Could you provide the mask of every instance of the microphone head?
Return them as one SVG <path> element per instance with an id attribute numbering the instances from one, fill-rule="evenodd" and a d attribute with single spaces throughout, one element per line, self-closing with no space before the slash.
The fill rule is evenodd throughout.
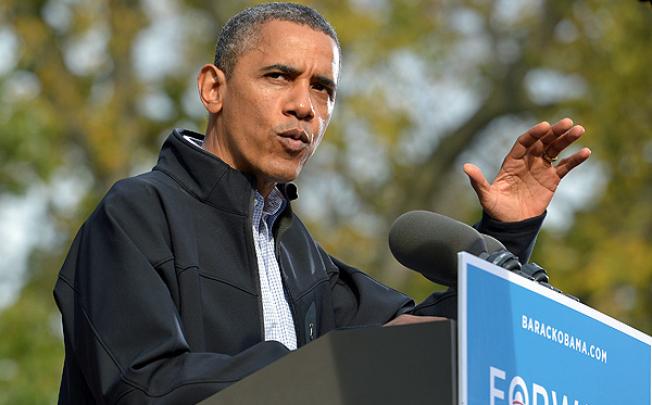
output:
<path id="1" fill-rule="evenodd" d="M 389 236 L 389 246 L 392 253 L 397 260 L 406 267 L 419 272 L 431 281 L 448 286 L 455 286 L 457 282 L 457 253 L 462 250 L 478 256 L 487 251 L 485 241 L 479 232 L 467 225 L 443 215 L 427 211 L 412 211 L 399 216 L 390 229 Z"/>
<path id="2" fill-rule="evenodd" d="M 505 246 L 499 241 L 493 237 L 489 235 L 485 234 L 480 234 L 483 238 L 487 248 L 487 253 L 491 253 L 504 250 L 507 250 Z"/>

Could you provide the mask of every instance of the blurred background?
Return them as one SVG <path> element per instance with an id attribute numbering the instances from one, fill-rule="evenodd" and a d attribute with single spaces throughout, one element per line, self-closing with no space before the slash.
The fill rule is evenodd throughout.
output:
<path id="1" fill-rule="evenodd" d="M 636 1 L 568 0 L 326 0 L 309 2 L 334 23 L 343 45 L 343 69 L 335 115 L 322 146 L 302 175 L 297 209 L 327 251 L 419 299 L 438 287 L 399 266 L 387 249 L 387 231 L 394 218 L 410 209 L 430 209 L 473 224 L 480 216 L 479 205 L 462 169 L 463 162 L 477 163 L 491 179 L 516 137 L 533 124 L 569 116 L 588 129 L 582 145 L 592 148 L 592 159 L 565 178 L 550 208 L 533 259 L 548 270 L 554 284 L 579 297 L 585 303 L 647 333 L 652 331 L 652 7 Z M 115 180 L 149 170 L 154 165 L 161 143 L 174 126 L 204 131 L 206 117 L 194 87 L 199 66 L 212 61 L 216 33 L 229 16 L 253 2 L 233 0 L 0 0 L 0 404 L 55 404 L 63 359 L 63 347 L 60 319 L 50 291 L 74 234 Z"/>

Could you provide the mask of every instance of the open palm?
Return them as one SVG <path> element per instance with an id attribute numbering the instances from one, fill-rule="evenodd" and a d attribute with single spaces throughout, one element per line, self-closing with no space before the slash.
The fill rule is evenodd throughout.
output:
<path id="1" fill-rule="evenodd" d="M 562 178 L 574 168 L 588 159 L 591 153 L 589 149 L 585 148 L 561 160 L 556 165 L 552 163 L 560 153 L 583 135 L 585 131 L 582 126 L 573 124 L 572 119 L 565 118 L 553 125 L 543 122 L 534 126 L 519 137 L 506 157 L 494 181 L 490 184 L 477 166 L 466 163 L 463 170 L 467 174 L 485 212 L 495 219 L 505 222 L 514 222 L 541 215 L 547 208 Z"/>

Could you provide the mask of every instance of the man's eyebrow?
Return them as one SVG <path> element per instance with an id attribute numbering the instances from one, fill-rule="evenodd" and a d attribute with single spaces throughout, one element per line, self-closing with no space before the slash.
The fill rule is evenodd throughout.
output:
<path id="1" fill-rule="evenodd" d="M 314 81 L 319 84 L 333 91 L 335 91 L 337 87 L 337 84 L 331 79 L 325 76 L 321 75 L 316 75 Z"/>
<path id="2" fill-rule="evenodd" d="M 265 72 L 272 71 L 280 71 L 291 76 L 297 76 L 301 73 L 300 72 L 299 70 L 290 66 L 279 64 L 273 64 L 262 68 L 261 70 Z"/>
<path id="3" fill-rule="evenodd" d="M 273 64 L 260 69 L 264 72 L 275 71 L 279 71 L 290 76 L 295 77 L 300 75 L 300 70 L 290 66 L 281 64 Z M 337 85 L 335 81 L 326 76 L 320 75 L 316 75 L 313 81 L 335 91 Z"/>

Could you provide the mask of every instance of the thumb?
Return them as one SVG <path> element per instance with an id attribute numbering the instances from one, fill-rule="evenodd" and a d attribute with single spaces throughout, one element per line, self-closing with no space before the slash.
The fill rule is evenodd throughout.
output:
<path id="1" fill-rule="evenodd" d="M 463 167 L 464 172 L 469 178 L 471 184 L 481 201 L 482 199 L 482 195 L 489 191 L 490 185 L 484 176 L 480 168 L 475 165 L 469 163 L 465 163 Z"/>

